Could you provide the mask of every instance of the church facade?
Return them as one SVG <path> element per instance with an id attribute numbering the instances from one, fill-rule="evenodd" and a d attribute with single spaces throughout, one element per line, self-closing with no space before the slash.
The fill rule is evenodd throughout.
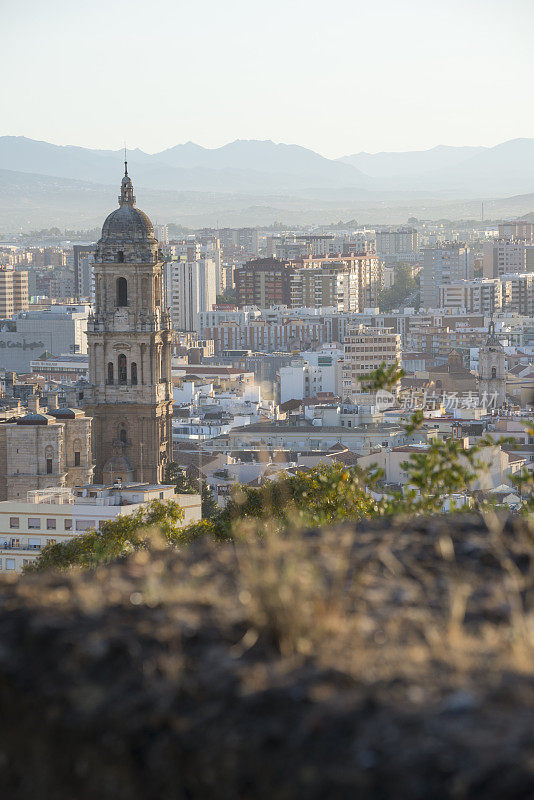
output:
<path id="1" fill-rule="evenodd" d="M 95 483 L 111 483 L 117 480 L 156 483 L 163 483 L 166 466 L 172 455 L 171 317 L 163 306 L 162 257 L 150 220 L 136 205 L 132 183 L 125 163 L 125 174 L 122 180 L 119 207 L 106 218 L 96 250 L 94 267 L 95 287 L 95 307 L 88 324 L 89 384 L 86 411 L 93 419 L 92 437 L 95 466 Z"/>

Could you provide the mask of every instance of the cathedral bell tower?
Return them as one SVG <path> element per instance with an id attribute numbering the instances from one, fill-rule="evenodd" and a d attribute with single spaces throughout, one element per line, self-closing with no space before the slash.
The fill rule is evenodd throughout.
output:
<path id="1" fill-rule="evenodd" d="M 125 173 L 122 180 L 119 207 L 106 218 L 96 250 L 94 268 L 95 290 L 95 309 L 88 323 L 89 383 L 87 414 L 93 417 L 93 447 L 95 463 L 95 483 L 108 483 L 116 480 L 157 483 L 163 483 L 165 467 L 172 456 L 171 326 L 169 314 L 164 310 L 162 294 L 162 263 L 160 250 L 149 218 L 137 208 L 131 180 L 125 163 Z"/>

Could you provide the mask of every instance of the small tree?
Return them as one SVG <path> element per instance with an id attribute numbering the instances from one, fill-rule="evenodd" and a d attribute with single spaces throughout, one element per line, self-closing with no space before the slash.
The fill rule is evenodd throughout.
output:
<path id="1" fill-rule="evenodd" d="M 184 468 L 176 462 L 172 461 L 167 466 L 165 474 L 165 480 L 167 484 L 175 484 L 175 493 L 182 494 L 192 494 L 198 491 L 190 481 L 187 476 Z"/>
<path id="2" fill-rule="evenodd" d="M 201 482 L 201 488 L 200 492 L 201 496 L 201 500 L 202 518 L 205 520 L 210 520 L 216 517 L 220 509 L 209 487 L 205 482 Z"/>

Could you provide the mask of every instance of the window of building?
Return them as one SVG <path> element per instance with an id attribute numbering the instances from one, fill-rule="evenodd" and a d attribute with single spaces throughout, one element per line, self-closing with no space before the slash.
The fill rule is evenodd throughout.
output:
<path id="1" fill-rule="evenodd" d="M 46 461 L 46 474 L 52 474 L 53 468 L 53 459 L 51 458 L 47 458 Z"/>
<path id="2" fill-rule="evenodd" d="M 119 384 L 127 384 L 127 360 L 125 354 L 120 354 L 118 358 L 118 380 Z"/>
<path id="3" fill-rule="evenodd" d="M 11 538 L 10 542 L 10 546 L 13 548 L 19 548 L 20 546 L 20 539 L 18 538 Z"/>
<path id="4" fill-rule="evenodd" d="M 497 377 L 496 372 L 496 367 L 492 367 L 491 375 L 492 379 L 495 379 Z"/>
<path id="5" fill-rule="evenodd" d="M 117 279 L 116 286 L 116 305 L 119 307 L 124 307 L 128 305 L 128 299 L 127 282 L 125 278 L 121 277 Z"/>
<path id="6" fill-rule="evenodd" d="M 10 528 L 12 529 L 16 528 L 18 529 L 20 525 L 19 517 L 10 517 Z"/>
<path id="7" fill-rule="evenodd" d="M 28 518 L 28 528 L 31 529 L 40 529 L 41 527 L 41 520 L 38 518 Z"/>
<path id="8" fill-rule="evenodd" d="M 64 522 L 64 530 L 71 530 L 72 528 L 72 519 L 65 519 Z"/>
<path id="9" fill-rule="evenodd" d="M 117 254 L 117 261 L 120 263 L 124 263 L 124 253 L 123 251 L 119 251 Z"/>
<path id="10" fill-rule="evenodd" d="M 55 530 L 56 528 L 56 519 L 51 518 L 46 520 L 46 526 L 47 530 Z"/>
<path id="11" fill-rule="evenodd" d="M 80 451 L 75 451 L 74 454 L 74 466 L 80 466 L 81 460 L 81 455 Z"/>
<path id="12" fill-rule="evenodd" d="M 29 549 L 40 549 L 41 545 L 41 539 L 39 538 L 29 537 L 28 540 L 28 545 Z"/>
<path id="13" fill-rule="evenodd" d="M 6 558 L 5 560 L 6 570 L 9 570 L 14 571 L 15 569 L 15 559 L 13 558 Z"/>
<path id="14" fill-rule="evenodd" d="M 86 519 L 78 519 L 75 526 L 77 531 L 85 531 L 93 529 L 95 525 L 94 521 Z"/>
<path id="15" fill-rule="evenodd" d="M 107 377 L 107 383 L 111 386 L 114 382 L 114 367 L 112 362 L 108 362 Z"/>
<path id="16" fill-rule="evenodd" d="M 0 570 L 2 570 L 3 566 L 3 559 L 0 558 Z"/>
<path id="17" fill-rule="evenodd" d="M 137 366 L 136 362 L 132 362 L 131 367 L 131 384 L 133 385 L 137 385 L 138 381 L 137 376 Z"/>
<path id="18" fill-rule="evenodd" d="M 121 443 L 126 444 L 127 442 L 127 432 L 125 428 L 123 426 L 120 431 L 120 439 Z"/>

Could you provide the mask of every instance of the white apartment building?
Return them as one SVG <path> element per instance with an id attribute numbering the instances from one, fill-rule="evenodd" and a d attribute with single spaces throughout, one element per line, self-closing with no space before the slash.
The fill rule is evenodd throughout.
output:
<path id="1" fill-rule="evenodd" d="M 195 331 L 200 332 L 200 312 L 210 310 L 216 302 L 217 284 L 215 263 L 212 259 L 197 258 L 193 260 L 174 260 L 166 263 L 164 275 L 166 294 L 166 302 L 171 314 L 173 327 L 183 331 Z"/>
<path id="2" fill-rule="evenodd" d="M 169 244 L 169 233 L 167 225 L 159 224 L 154 224 L 154 233 L 156 238 L 161 245 L 166 246 Z"/>
<path id="3" fill-rule="evenodd" d="M 300 400 L 309 397 L 314 397 L 321 392 L 326 392 L 339 395 L 342 388 L 342 363 L 345 353 L 335 345 L 326 344 L 319 351 L 304 352 L 289 365 L 281 367 L 279 371 L 280 393 L 280 404 L 292 399 Z"/>
<path id="4" fill-rule="evenodd" d="M 439 308 L 448 309 L 463 309 L 470 312 L 490 314 L 494 311 L 500 311 L 503 307 L 503 283 L 497 279 L 474 279 L 469 281 L 455 281 L 448 284 L 440 284 L 439 289 L 439 298 L 438 302 Z"/>
<path id="5" fill-rule="evenodd" d="M 201 519 L 201 499 L 199 494 L 175 495 L 174 486 L 164 485 L 136 484 L 104 486 L 90 484 L 85 487 L 76 489 L 56 487 L 28 492 L 26 502 L 10 501 L 0 502 L 0 572 L 20 572 L 24 566 L 36 559 L 46 544 L 64 542 L 84 532 L 101 528 L 104 522 L 135 513 L 152 500 L 175 500 L 185 512 L 183 526 Z"/>
<path id="6" fill-rule="evenodd" d="M 353 394 L 361 392 L 362 384 L 360 377 L 370 373 L 380 367 L 383 363 L 387 366 L 400 364 L 402 355 L 401 344 L 401 335 L 393 332 L 391 328 L 382 331 L 362 326 L 357 326 L 347 331 L 344 342 L 344 360 L 343 393 Z"/>

